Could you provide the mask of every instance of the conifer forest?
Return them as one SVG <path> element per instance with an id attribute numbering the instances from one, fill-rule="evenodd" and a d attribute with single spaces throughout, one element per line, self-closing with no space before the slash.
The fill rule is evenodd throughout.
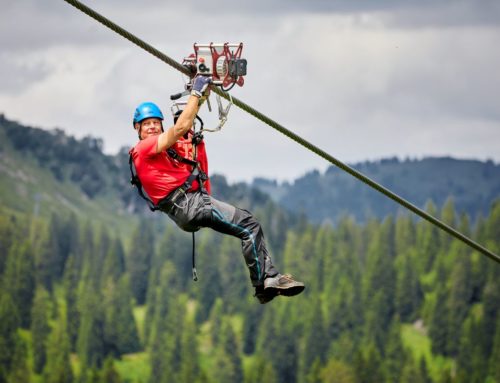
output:
<path id="1" fill-rule="evenodd" d="M 255 210 L 264 227 L 273 260 L 281 271 L 290 273 L 306 283 L 305 293 L 293 298 L 279 297 L 262 306 L 254 297 L 238 240 L 203 230 L 197 234 L 197 283 L 191 280 L 191 236 L 165 221 L 144 218 L 130 229 L 131 235 L 124 238 L 108 226 L 95 224 L 70 213 L 55 213 L 44 219 L 4 213 L 0 219 L 0 382 L 59 382 L 210 383 L 282 383 L 349 383 L 392 382 L 439 383 L 500 382 L 500 266 L 425 222 L 400 214 L 359 224 L 346 216 L 336 226 L 311 224 L 305 217 L 292 218 L 282 211 L 264 206 Z M 488 215 L 472 223 L 467 215 L 458 214 L 451 199 L 443 207 L 428 203 L 426 209 L 497 253 L 500 249 L 500 202 L 494 203 Z"/>

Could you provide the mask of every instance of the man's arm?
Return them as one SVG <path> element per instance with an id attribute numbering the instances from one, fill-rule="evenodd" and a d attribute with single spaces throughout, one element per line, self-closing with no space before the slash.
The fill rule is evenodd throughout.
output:
<path id="1" fill-rule="evenodd" d="M 199 99 L 197 96 L 190 96 L 186 106 L 180 115 L 175 125 L 171 127 L 161 134 L 158 138 L 156 152 L 159 153 L 165 150 L 175 144 L 175 142 L 188 132 L 192 128 L 194 119 L 198 111 L 198 107 Z"/>
<path id="2" fill-rule="evenodd" d="M 156 153 L 160 153 L 175 144 L 175 142 L 188 132 L 193 127 L 193 121 L 197 114 L 199 107 L 200 98 L 208 87 L 211 81 L 211 77 L 205 76 L 197 76 L 193 82 L 193 87 L 191 95 L 188 100 L 186 106 L 180 115 L 175 124 L 160 135 L 157 142 Z"/>

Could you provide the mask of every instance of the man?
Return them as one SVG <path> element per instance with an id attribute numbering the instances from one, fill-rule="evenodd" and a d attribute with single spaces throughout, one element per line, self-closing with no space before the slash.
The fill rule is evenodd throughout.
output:
<path id="1" fill-rule="evenodd" d="M 209 227 L 219 232 L 241 238 L 244 258 L 250 272 L 250 278 L 260 304 L 265 304 L 278 295 L 289 296 L 297 295 L 303 291 L 304 284 L 295 280 L 289 275 L 279 274 L 272 262 L 267 250 L 261 226 L 249 212 L 217 200 L 210 195 L 210 186 L 207 174 L 209 168 L 203 140 L 193 147 L 193 121 L 196 117 L 199 107 L 210 90 L 211 76 L 197 76 L 193 81 L 191 94 L 183 111 L 176 119 L 173 126 L 164 131 L 162 122 L 163 114 L 155 104 L 149 102 L 140 104 L 136 109 L 133 120 L 134 128 L 137 132 L 140 140 L 130 152 L 137 174 L 143 189 L 153 204 L 168 215 L 183 230 L 193 232 L 202 227 Z"/>

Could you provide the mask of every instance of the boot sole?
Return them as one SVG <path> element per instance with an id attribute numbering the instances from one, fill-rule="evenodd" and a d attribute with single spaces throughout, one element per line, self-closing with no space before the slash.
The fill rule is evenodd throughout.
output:
<path id="1" fill-rule="evenodd" d="M 297 295 L 301 293 L 305 289 L 305 285 L 294 285 L 296 286 L 284 287 L 269 287 L 264 290 L 267 291 L 271 291 L 275 293 L 276 295 L 280 295 L 289 297 Z"/>

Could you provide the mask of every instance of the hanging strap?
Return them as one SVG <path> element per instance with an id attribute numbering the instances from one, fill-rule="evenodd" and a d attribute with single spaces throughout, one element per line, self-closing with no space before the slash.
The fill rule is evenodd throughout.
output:
<path id="1" fill-rule="evenodd" d="M 198 277 L 196 269 L 195 260 L 195 232 L 192 232 L 192 275 L 193 281 L 198 281 Z"/>

